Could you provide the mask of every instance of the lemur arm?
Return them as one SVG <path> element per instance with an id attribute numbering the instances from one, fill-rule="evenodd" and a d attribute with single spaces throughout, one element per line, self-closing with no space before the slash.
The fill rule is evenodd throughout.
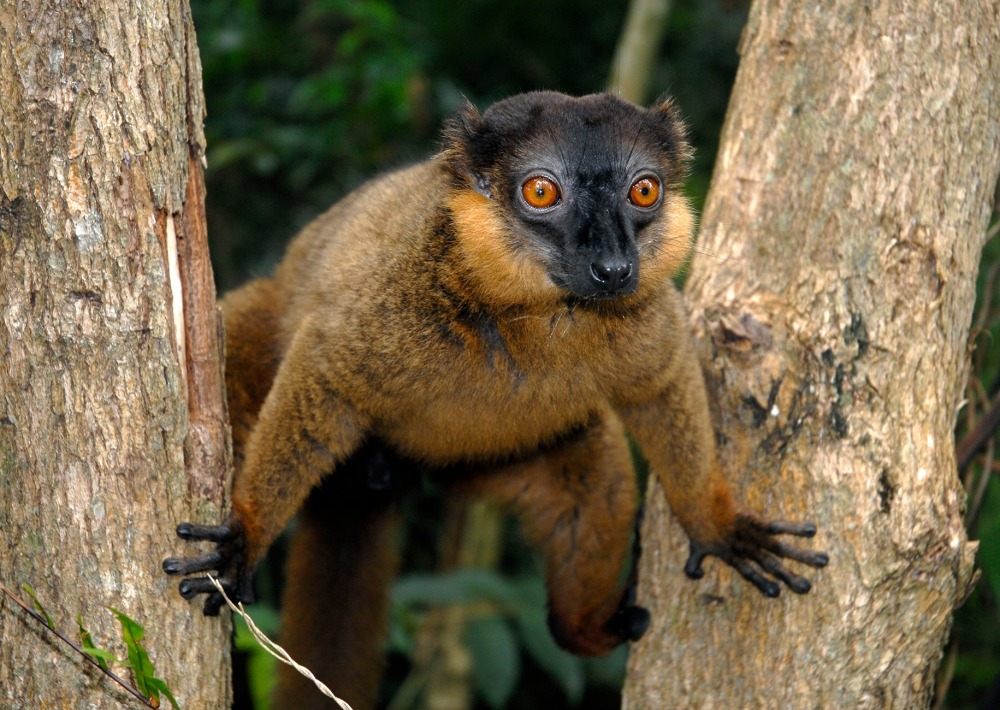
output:
<path id="1" fill-rule="evenodd" d="M 324 360 L 323 334 L 307 326 L 300 329 L 278 369 L 273 387 L 265 400 L 257 422 L 247 442 L 242 468 L 236 472 L 231 515 L 221 526 L 202 526 L 184 522 L 177 527 L 178 536 L 187 540 L 206 540 L 217 543 L 217 549 L 207 554 L 185 558 L 168 558 L 162 565 L 167 574 L 181 575 L 216 570 L 226 592 L 235 600 L 252 601 L 252 570 L 278 535 L 303 504 L 312 487 L 359 448 L 367 433 L 368 421 L 345 400 L 331 378 L 329 363 Z M 202 593 L 208 593 L 204 610 L 207 616 L 217 613 L 223 601 L 206 576 L 182 580 L 179 590 L 188 599 Z"/>
<path id="2" fill-rule="evenodd" d="M 791 559 L 816 568 L 824 567 L 829 560 L 825 553 L 804 550 L 775 539 L 775 535 L 784 534 L 811 538 L 817 530 L 812 523 L 769 522 L 735 504 L 717 459 L 714 436 L 702 374 L 690 343 L 680 343 L 669 373 L 655 396 L 639 404 L 633 404 L 622 409 L 622 419 L 649 461 L 652 471 L 662 486 L 671 509 L 690 539 L 690 554 L 683 571 L 692 579 L 703 576 L 702 561 L 708 554 L 717 557 L 734 568 L 761 592 L 770 597 L 778 596 L 781 588 L 769 575 L 797 593 L 807 593 L 811 586 L 808 580 L 788 570 L 781 559 Z"/>

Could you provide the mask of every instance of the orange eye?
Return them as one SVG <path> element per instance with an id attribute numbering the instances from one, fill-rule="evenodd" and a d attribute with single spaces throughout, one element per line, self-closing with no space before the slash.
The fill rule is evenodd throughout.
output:
<path id="1" fill-rule="evenodd" d="M 636 206 L 645 208 L 652 207 L 658 200 L 660 193 L 660 184 L 654 177 L 646 177 L 638 180 L 631 186 L 629 193 L 629 200 Z"/>
<path id="2" fill-rule="evenodd" d="M 550 207 L 556 204 L 560 197 L 559 189 L 556 183 L 552 180 L 546 177 L 540 176 L 536 176 L 530 178 L 522 184 L 522 195 L 526 203 L 530 206 L 537 209 L 542 209 Z"/>

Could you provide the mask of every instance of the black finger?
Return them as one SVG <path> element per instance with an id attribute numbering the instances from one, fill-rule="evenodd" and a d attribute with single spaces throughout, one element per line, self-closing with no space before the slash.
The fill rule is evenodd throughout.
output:
<path id="1" fill-rule="evenodd" d="M 690 554 L 684 566 L 684 572 L 690 579 L 700 579 L 705 574 L 701 566 L 702 562 L 708 553 L 699 546 L 692 542 L 690 548 Z"/>
<path id="2" fill-rule="evenodd" d="M 826 553 L 804 550 L 781 542 L 773 539 L 760 540 L 761 547 L 780 557 L 797 561 L 816 568 L 821 568 L 826 566 L 830 560 Z"/>
<path id="3" fill-rule="evenodd" d="M 821 568 L 826 566 L 829 562 L 829 557 L 826 553 L 818 552 L 812 552 L 798 551 L 802 553 L 798 560 L 816 568 Z"/>
<path id="4" fill-rule="evenodd" d="M 764 570 L 780 580 L 794 592 L 798 594 L 804 594 L 811 590 L 811 584 L 808 580 L 789 571 L 783 566 L 779 560 L 766 552 L 758 550 L 752 557 Z"/>
<path id="5" fill-rule="evenodd" d="M 815 524 L 808 522 L 795 523 L 784 521 L 773 521 L 764 523 L 754 523 L 758 528 L 769 535 L 784 534 L 788 534 L 800 537 L 814 537 L 817 531 Z"/>
<path id="6" fill-rule="evenodd" d="M 252 604 L 255 599 L 255 595 L 252 572 L 248 571 L 241 575 L 238 588 L 231 591 L 226 587 L 226 592 L 234 602 L 241 602 L 245 604 Z"/>
<path id="7" fill-rule="evenodd" d="M 746 558 L 734 557 L 731 563 L 743 577 L 757 588 L 760 592 L 769 597 L 773 598 L 780 596 L 780 589 L 779 585 L 764 577 Z"/>
<path id="8" fill-rule="evenodd" d="M 233 526 L 225 524 L 217 526 L 207 526 L 194 524 L 185 522 L 178 525 L 176 531 L 177 535 L 181 538 L 187 540 L 206 540 L 214 542 L 225 542 L 231 540 L 237 535 L 237 531 Z"/>
<path id="9" fill-rule="evenodd" d="M 218 551 L 215 551 L 199 556 L 184 558 L 168 558 L 163 561 L 163 569 L 167 574 L 176 575 L 180 575 L 219 569 L 224 562 L 224 555 Z"/>
<path id="10" fill-rule="evenodd" d="M 218 590 L 211 581 L 206 577 L 200 577 L 182 580 L 178 586 L 181 596 L 189 600 L 198 594 L 215 592 Z"/>

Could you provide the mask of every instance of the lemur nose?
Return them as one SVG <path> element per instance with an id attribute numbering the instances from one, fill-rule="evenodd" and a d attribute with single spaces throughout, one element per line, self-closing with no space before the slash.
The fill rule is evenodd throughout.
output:
<path id="1" fill-rule="evenodd" d="M 633 271 L 633 266 L 631 261 L 615 258 L 604 261 L 594 261 L 591 265 L 591 274 L 594 280 L 601 289 L 608 292 L 618 291 L 626 287 L 630 282 Z"/>

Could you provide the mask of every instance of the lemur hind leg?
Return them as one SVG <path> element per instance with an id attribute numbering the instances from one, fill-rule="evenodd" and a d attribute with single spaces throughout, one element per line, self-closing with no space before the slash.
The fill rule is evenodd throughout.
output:
<path id="1" fill-rule="evenodd" d="M 559 444 L 523 461 L 473 476 L 455 478 L 458 491 L 494 498 L 517 514 L 527 539 L 544 553 L 549 601 L 549 624 L 555 638 L 564 648 L 580 655 L 604 655 L 626 640 L 638 640 L 648 627 L 649 613 L 634 604 L 634 577 L 623 581 L 623 570 L 629 559 L 637 512 L 637 483 L 627 439 L 618 416 L 609 411 Z"/>

